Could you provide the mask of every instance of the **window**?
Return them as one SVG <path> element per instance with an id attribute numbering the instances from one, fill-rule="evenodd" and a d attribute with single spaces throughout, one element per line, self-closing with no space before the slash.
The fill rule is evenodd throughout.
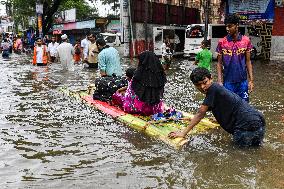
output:
<path id="1" fill-rule="evenodd" d="M 212 38 L 222 38 L 226 36 L 227 36 L 228 33 L 227 32 L 225 24 L 224 26 L 212 26 Z"/>
<path id="2" fill-rule="evenodd" d="M 204 37 L 204 27 L 197 25 L 192 27 L 191 26 L 190 30 L 187 30 L 186 33 L 186 38 L 200 38 Z"/>

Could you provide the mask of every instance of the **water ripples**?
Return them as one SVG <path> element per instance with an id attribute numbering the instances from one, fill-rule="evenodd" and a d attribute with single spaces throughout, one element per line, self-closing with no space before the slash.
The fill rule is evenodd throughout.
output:
<path id="1" fill-rule="evenodd" d="M 265 188 L 269 186 L 276 188 L 281 185 L 281 180 L 284 176 L 282 168 L 283 164 L 284 148 L 283 122 L 279 121 L 284 112 L 282 81 L 278 74 L 272 75 L 266 65 L 255 65 L 257 86 L 251 98 L 253 104 L 265 114 L 267 122 L 267 134 L 264 146 L 259 149 L 240 149 L 232 145 L 232 138 L 221 129 L 209 131 L 203 134 L 189 137 L 190 142 L 181 151 L 177 151 L 158 141 L 130 128 L 125 126 L 116 120 L 82 103 L 68 97 L 59 92 L 59 88 L 65 86 L 75 89 L 83 89 L 97 77 L 99 73 L 84 69 L 80 64 L 74 72 L 62 72 L 59 64 L 53 64 L 47 68 L 38 68 L 27 64 L 27 58 L 23 59 L 15 56 L 16 62 L 2 62 L 0 65 L 2 81 L 0 85 L 0 137 L 0 182 L 1 188 L 166 188 Z M 167 75 L 169 81 L 166 85 L 165 102 L 170 106 L 186 111 L 195 112 L 203 100 L 203 95 L 197 92 L 189 78 L 190 72 L 196 67 L 189 61 L 176 59 Z M 265 81 L 261 80 L 262 76 L 262 70 L 271 77 Z M 129 65 L 129 59 L 123 65 L 124 71 Z M 271 82 L 275 82 L 274 87 L 270 87 Z"/>

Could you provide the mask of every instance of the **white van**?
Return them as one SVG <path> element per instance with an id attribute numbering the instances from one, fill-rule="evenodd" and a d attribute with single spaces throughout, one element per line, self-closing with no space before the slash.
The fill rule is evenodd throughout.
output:
<path id="1" fill-rule="evenodd" d="M 185 32 L 185 39 L 184 56 L 187 57 L 194 58 L 196 54 L 202 50 L 201 47 L 201 43 L 204 39 L 205 24 L 193 24 L 188 26 Z M 211 41 L 211 45 L 210 49 L 213 55 L 214 60 L 215 59 L 217 58 L 216 49 L 219 39 L 220 39 L 227 35 L 226 27 L 225 24 L 209 24 L 208 27 L 208 35 L 207 39 Z M 240 33 L 249 37 L 253 46 L 253 50 L 251 54 L 251 58 L 253 59 L 258 55 L 261 53 L 261 38 L 253 28 L 248 26 L 240 25 L 239 28 Z"/>
<path id="2" fill-rule="evenodd" d="M 154 52 L 157 56 L 161 56 L 162 54 L 162 52 L 161 47 L 165 38 L 169 38 L 170 40 L 171 46 L 173 53 L 173 55 L 183 55 L 184 51 L 184 41 L 185 37 L 184 35 L 186 28 L 187 27 L 169 26 L 162 26 L 160 27 L 153 27 L 153 40 Z"/>
<path id="3" fill-rule="evenodd" d="M 107 45 L 112 46 L 120 46 L 121 44 L 121 33 L 100 33 L 100 34 L 103 38 L 105 41 Z"/>

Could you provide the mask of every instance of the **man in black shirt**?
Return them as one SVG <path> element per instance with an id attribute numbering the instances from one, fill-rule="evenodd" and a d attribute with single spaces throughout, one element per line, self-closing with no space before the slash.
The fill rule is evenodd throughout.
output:
<path id="1" fill-rule="evenodd" d="M 199 91 L 206 95 L 204 100 L 197 113 L 193 118 L 189 124 L 187 128 L 182 131 L 178 132 L 171 132 L 169 135 L 170 138 L 185 137 L 190 130 L 201 121 L 204 117 L 207 111 L 211 111 L 222 128 L 229 133 L 233 135 L 233 139 L 236 144 L 240 146 L 259 146 L 263 139 L 265 131 L 265 121 L 263 115 L 255 109 L 249 105 L 246 101 L 242 100 L 239 96 L 220 85 L 213 82 L 210 72 L 204 68 L 195 68 L 189 77 Z"/>

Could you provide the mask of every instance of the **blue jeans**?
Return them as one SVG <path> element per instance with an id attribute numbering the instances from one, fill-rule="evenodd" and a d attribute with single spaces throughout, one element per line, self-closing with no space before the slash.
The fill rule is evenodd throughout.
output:
<path id="1" fill-rule="evenodd" d="M 244 100 L 248 102 L 249 102 L 248 85 L 248 81 L 246 80 L 243 81 L 235 83 L 224 82 L 224 87 L 229 90 L 237 94 L 238 95 Z"/>

